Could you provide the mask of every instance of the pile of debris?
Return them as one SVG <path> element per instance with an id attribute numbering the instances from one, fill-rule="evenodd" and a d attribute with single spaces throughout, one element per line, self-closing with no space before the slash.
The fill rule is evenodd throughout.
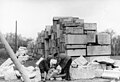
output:
<path id="1" fill-rule="evenodd" d="M 20 47 L 16 54 L 17 57 L 20 62 L 25 70 L 29 78 L 35 81 L 36 82 L 40 81 L 41 80 L 40 71 L 38 67 L 36 66 L 37 67 L 30 66 L 26 67 L 23 65 L 29 58 L 29 56 L 27 54 L 27 48 L 25 47 Z M 16 67 L 11 59 L 12 58 L 8 58 L 0 67 L 0 78 L 6 80 L 10 80 L 8 81 L 13 80 L 17 80 L 18 79 L 23 80 L 22 76 L 21 75 Z"/>
<path id="2" fill-rule="evenodd" d="M 93 59 L 93 60 L 89 62 L 82 56 L 78 57 L 80 58 L 77 58 L 72 62 L 70 70 L 71 75 L 72 79 L 85 79 L 100 78 L 115 79 L 120 79 L 120 60 L 114 60 L 110 58 L 106 57 L 97 57 Z"/>

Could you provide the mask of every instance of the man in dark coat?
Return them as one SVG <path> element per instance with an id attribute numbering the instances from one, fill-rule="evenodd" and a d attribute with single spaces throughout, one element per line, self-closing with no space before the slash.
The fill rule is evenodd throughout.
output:
<path id="1" fill-rule="evenodd" d="M 48 73 L 48 72 L 50 68 L 50 60 L 54 57 L 50 55 L 48 57 L 43 59 L 39 64 L 39 68 L 41 73 L 41 80 L 45 81 L 44 80 L 46 79 L 45 72 Z"/>
<path id="2" fill-rule="evenodd" d="M 62 79 L 69 80 L 71 80 L 70 75 L 70 71 L 69 73 L 70 66 L 72 62 L 72 58 L 71 57 L 64 54 L 61 54 L 55 53 L 54 56 L 55 59 L 57 59 L 57 65 L 60 65 L 62 69 L 61 74 L 67 74 L 63 77 L 62 78 Z"/>

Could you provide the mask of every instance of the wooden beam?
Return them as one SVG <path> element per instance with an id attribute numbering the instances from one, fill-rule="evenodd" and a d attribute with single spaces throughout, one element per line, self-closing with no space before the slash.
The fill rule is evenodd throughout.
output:
<path id="1" fill-rule="evenodd" d="M 21 74 L 24 80 L 24 82 L 31 82 L 26 72 L 19 61 L 18 60 L 10 46 L 3 35 L 2 34 L 0 31 L 0 37 L 2 42 L 5 46 L 6 50 L 7 50 L 13 62 L 17 68 L 18 70 Z"/>

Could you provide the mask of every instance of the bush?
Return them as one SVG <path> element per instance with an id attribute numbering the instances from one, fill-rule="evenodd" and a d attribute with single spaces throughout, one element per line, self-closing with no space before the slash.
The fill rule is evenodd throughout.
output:
<path id="1" fill-rule="evenodd" d="M 10 57 L 8 53 L 5 48 L 1 48 L 3 49 L 0 49 L 0 58 L 2 59 L 6 59 Z"/>

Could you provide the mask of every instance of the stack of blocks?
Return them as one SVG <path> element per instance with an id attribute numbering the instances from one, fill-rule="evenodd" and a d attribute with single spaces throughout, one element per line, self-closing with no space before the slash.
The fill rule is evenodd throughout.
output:
<path id="1" fill-rule="evenodd" d="M 55 54 L 53 53 L 57 52 L 61 54 L 69 55 L 70 56 L 77 57 L 81 55 L 86 56 L 96 56 L 111 55 L 111 39 L 110 34 L 104 32 L 98 33 L 97 32 L 97 24 L 95 23 L 84 23 L 84 19 L 80 19 L 77 17 L 54 17 L 53 20 L 53 25 L 51 26 L 46 26 L 45 30 L 40 33 L 38 39 L 37 37 L 38 43 L 39 44 L 43 43 L 43 49 L 46 56 L 45 57 L 50 54 Z M 43 42 L 41 41 L 41 37 L 44 37 L 42 38 Z"/>

